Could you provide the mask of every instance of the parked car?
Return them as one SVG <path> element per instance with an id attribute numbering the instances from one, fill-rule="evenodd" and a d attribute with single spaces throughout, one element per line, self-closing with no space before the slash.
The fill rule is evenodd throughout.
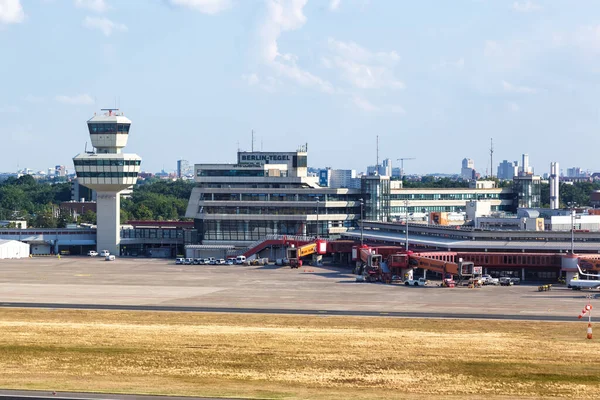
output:
<path id="1" fill-rule="evenodd" d="M 109 255 L 105 257 L 105 261 L 113 261 L 117 258 L 113 255 Z"/>
<path id="2" fill-rule="evenodd" d="M 106 257 L 110 255 L 110 252 L 107 250 L 101 250 L 100 255 L 102 257 Z"/>
<path id="3" fill-rule="evenodd" d="M 213 257 L 211 257 L 209 258 L 209 262 L 208 264 L 212 265 L 216 265 L 217 261 L 216 263 L 217 260 Z"/>
<path id="4" fill-rule="evenodd" d="M 512 277 L 514 278 L 510 278 L 510 279 L 514 286 L 515 285 L 519 285 L 520 283 L 520 278 Z"/>
<path id="5" fill-rule="evenodd" d="M 498 278 L 494 278 L 490 275 L 488 274 L 484 274 L 481 279 L 483 283 L 483 285 L 499 285 L 500 283 Z"/>
<path id="6" fill-rule="evenodd" d="M 183 258 L 176 258 L 175 263 L 175 264 L 180 265 L 184 264 L 185 259 Z"/>
<path id="7" fill-rule="evenodd" d="M 89 250 L 91 251 L 88 251 L 87 255 L 90 256 L 94 257 L 97 256 L 98 256 L 98 252 L 94 250 Z"/>
<path id="8" fill-rule="evenodd" d="M 217 262 L 217 264 L 221 265 L 225 265 L 226 263 L 225 259 L 218 259 Z"/>
<path id="9" fill-rule="evenodd" d="M 499 284 L 502 286 L 511 286 L 515 283 L 512 282 L 510 277 L 503 277 L 499 278 Z"/>
<path id="10" fill-rule="evenodd" d="M 200 258 L 196 258 L 193 260 L 193 264 L 198 265 L 203 265 L 204 263 L 204 259 Z"/>
<path id="11" fill-rule="evenodd" d="M 234 265 L 234 260 L 232 259 L 227 259 L 226 262 L 227 265 Z"/>
<path id="12" fill-rule="evenodd" d="M 245 261 L 246 263 L 246 257 L 242 255 L 236 257 L 235 262 L 236 264 L 240 265 L 244 264 Z"/>

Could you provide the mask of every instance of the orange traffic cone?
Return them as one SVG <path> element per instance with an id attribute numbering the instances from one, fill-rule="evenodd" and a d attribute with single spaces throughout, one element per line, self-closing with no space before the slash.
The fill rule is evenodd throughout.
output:
<path id="1" fill-rule="evenodd" d="M 591 323 L 588 323 L 587 334 L 587 339 L 592 339 L 592 327 Z"/>

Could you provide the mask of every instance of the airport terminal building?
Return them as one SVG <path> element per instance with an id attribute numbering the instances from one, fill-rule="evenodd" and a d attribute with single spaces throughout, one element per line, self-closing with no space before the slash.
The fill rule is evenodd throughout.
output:
<path id="1" fill-rule="evenodd" d="M 360 180 L 360 188 L 333 188 L 319 185 L 319 177 L 308 175 L 307 151 L 303 147 L 294 152 L 237 152 L 237 163 L 225 164 L 195 164 L 194 177 L 197 185 L 192 191 L 185 217 L 193 218 L 197 237 L 186 243 L 200 243 L 208 245 L 224 244 L 245 247 L 270 235 L 318 236 L 336 238 L 346 232 L 358 229 L 361 218 L 373 221 L 399 221 L 408 213 L 440 211 L 457 212 L 465 211 L 468 203 L 474 200 L 484 200 L 490 202 L 492 211 L 500 211 L 512 207 L 512 192 L 510 188 L 483 187 L 452 189 L 403 189 L 400 182 L 381 175 L 363 175 Z"/>
<path id="2" fill-rule="evenodd" d="M 237 246 L 247 246 L 253 242 L 262 240 L 268 235 L 330 236 L 340 234 L 356 227 L 361 211 L 361 189 L 330 188 L 318 186 L 318 177 L 310 177 L 307 173 L 307 153 L 305 147 L 293 152 L 237 152 L 237 163 L 227 164 L 195 164 L 194 175 L 197 186 L 193 189 L 185 216 L 194 219 L 198 235 L 197 242 L 204 244 L 229 244 Z"/>

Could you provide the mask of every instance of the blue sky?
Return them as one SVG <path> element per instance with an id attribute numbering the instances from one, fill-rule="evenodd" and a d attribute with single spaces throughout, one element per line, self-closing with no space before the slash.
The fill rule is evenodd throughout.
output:
<path id="1" fill-rule="evenodd" d="M 127 151 L 142 155 L 144 171 L 173 170 L 179 157 L 195 163 L 234 162 L 236 149 L 250 150 L 252 128 L 255 132 L 255 150 L 290 151 L 308 142 L 310 166 L 364 170 L 376 160 L 376 135 L 380 143 L 380 158 L 416 157 L 405 165 L 406 173 L 459 172 L 462 158 L 472 158 L 479 173 L 489 170 L 489 140 L 494 137 L 494 172 L 501 159 L 516 160 L 527 152 L 537 173 L 548 172 L 550 161 L 559 161 L 562 169 L 574 166 L 600 171 L 597 152 L 600 123 L 600 1 L 410 0 L 0 0 L 0 132 L 2 153 L 0 171 L 16 171 L 17 165 L 38 170 L 62 163 L 72 169 L 72 159 L 89 141 L 85 121 L 101 108 L 118 105 L 133 122 Z"/>

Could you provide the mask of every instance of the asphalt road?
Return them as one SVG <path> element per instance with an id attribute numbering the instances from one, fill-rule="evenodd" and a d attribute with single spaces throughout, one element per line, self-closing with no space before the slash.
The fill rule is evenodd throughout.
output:
<path id="1" fill-rule="evenodd" d="M 577 317 L 573 317 L 557 315 L 513 314 L 460 313 L 422 312 L 398 311 L 388 311 L 329 310 L 286 309 L 270 308 L 238 308 L 216 307 L 180 306 L 132 305 L 90 304 L 33 303 L 15 302 L 2 302 L 0 307 L 7 308 L 32 308 L 55 309 L 100 310 L 141 311 L 182 312 L 227 313 L 254 313 L 267 314 L 314 315 L 382 317 L 413 318 L 481 319 L 492 320 L 546 321 L 559 322 L 574 322 L 579 321 Z"/>

